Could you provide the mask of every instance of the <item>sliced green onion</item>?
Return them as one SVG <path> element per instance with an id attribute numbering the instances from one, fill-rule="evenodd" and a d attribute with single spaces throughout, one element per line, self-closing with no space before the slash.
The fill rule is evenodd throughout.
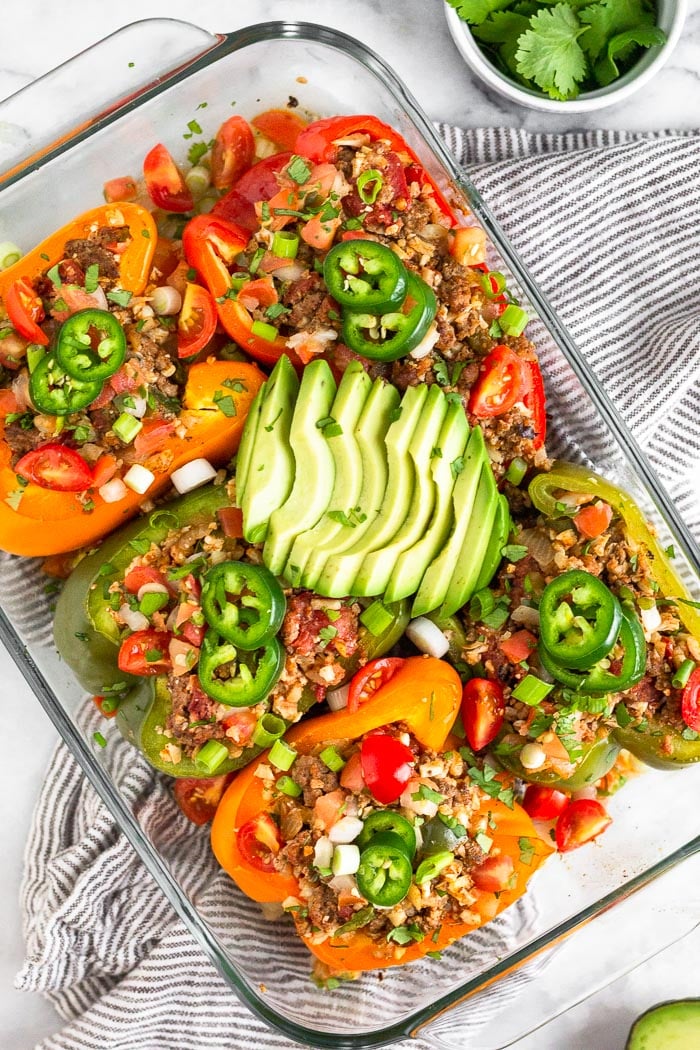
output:
<path id="1" fill-rule="evenodd" d="M 206 193 L 195 203 L 195 214 L 206 214 L 212 211 L 219 198 L 215 193 Z"/>
<path id="2" fill-rule="evenodd" d="M 256 320 L 251 324 L 251 334 L 272 342 L 277 338 L 278 332 L 276 328 L 272 325 Z"/>
<path id="3" fill-rule="evenodd" d="M 506 278 L 502 273 L 495 271 L 480 275 L 480 284 L 487 298 L 493 299 L 502 294 L 506 287 Z"/>
<path id="4" fill-rule="evenodd" d="M 359 196 L 365 204 L 373 204 L 376 200 L 382 188 L 384 181 L 382 173 L 376 169 L 369 169 L 361 174 L 357 179 L 356 185 Z"/>
<path id="5" fill-rule="evenodd" d="M 143 423 L 132 415 L 128 413 L 124 412 L 113 423 L 112 428 L 115 434 L 126 444 L 130 444 L 143 427 Z"/>
<path id="6" fill-rule="evenodd" d="M 271 249 L 273 255 L 279 258 L 285 258 L 294 259 L 297 255 L 299 244 L 299 239 L 298 235 L 285 231 L 279 231 L 274 234 Z"/>
<path id="7" fill-rule="evenodd" d="M 469 609 L 470 616 L 473 620 L 480 621 L 485 616 L 492 612 L 496 605 L 495 598 L 493 594 L 487 587 L 474 594 L 470 602 Z"/>
<path id="8" fill-rule="evenodd" d="M 653 609 L 656 605 L 656 600 L 653 598 L 645 596 L 641 596 L 638 600 L 638 602 L 640 609 L 649 610 Z"/>
<path id="9" fill-rule="evenodd" d="M 168 593 L 158 592 L 148 592 L 144 594 L 139 603 L 139 611 L 144 615 L 148 617 L 168 604 L 170 599 Z"/>
<path id="10" fill-rule="evenodd" d="M 535 706 L 551 692 L 554 687 L 553 684 L 545 682 L 533 675 L 529 674 L 516 686 L 512 693 L 512 697 L 530 706 Z"/>
<path id="11" fill-rule="evenodd" d="M 194 197 L 201 197 L 211 184 L 210 171 L 203 165 L 194 165 L 185 175 L 185 182 L 192 193 Z"/>
<path id="12" fill-rule="evenodd" d="M 100 708 L 103 713 L 107 715 L 111 714 L 117 710 L 121 701 L 121 697 L 103 697 L 103 698 L 100 704 Z"/>
<path id="13" fill-rule="evenodd" d="M 254 745 L 263 748 L 269 748 L 283 735 L 287 727 L 285 722 L 277 716 L 270 713 L 265 713 L 260 718 L 257 723 L 252 736 L 252 741 Z"/>
<path id="14" fill-rule="evenodd" d="M 504 334 L 513 337 L 517 337 L 522 334 L 529 320 L 529 315 L 525 310 L 518 306 L 509 304 L 499 319 L 499 324 Z"/>
<path id="15" fill-rule="evenodd" d="M 29 344 L 27 348 L 27 363 L 30 374 L 34 371 L 38 363 L 42 360 L 46 352 L 46 348 L 38 344 Z"/>
<path id="16" fill-rule="evenodd" d="M 206 773 L 212 775 L 228 759 L 229 755 L 228 750 L 224 744 L 219 741 L 213 740 L 208 740 L 199 751 L 195 759 L 196 765 L 204 769 Z"/>
<path id="17" fill-rule="evenodd" d="M 509 465 L 505 475 L 505 480 L 517 487 L 521 483 L 528 469 L 528 465 L 526 461 L 520 457 L 515 457 Z"/>
<path id="18" fill-rule="evenodd" d="M 101 748 L 106 747 L 107 742 L 104 736 L 99 732 L 95 732 L 93 735 L 93 739 L 97 745 Z"/>
<path id="19" fill-rule="evenodd" d="M 442 869 L 452 862 L 454 858 L 452 853 L 448 851 L 442 851 L 429 856 L 420 863 L 415 874 L 415 882 L 419 885 L 436 877 Z"/>
<path id="20" fill-rule="evenodd" d="M 365 626 L 369 633 L 376 637 L 384 633 L 392 624 L 394 619 L 393 615 L 380 600 L 376 600 L 363 611 L 359 618 L 360 622 Z"/>
<path id="21" fill-rule="evenodd" d="M 320 752 L 319 756 L 321 760 L 331 771 L 336 772 L 340 771 L 345 765 L 345 761 L 333 746 L 329 746 Z"/>
<path id="22" fill-rule="evenodd" d="M 277 739 L 272 746 L 269 755 L 269 763 L 278 769 L 285 772 L 291 768 L 297 756 L 297 752 L 281 739 Z"/>
<path id="23" fill-rule="evenodd" d="M 276 785 L 277 789 L 287 796 L 294 797 L 300 796 L 302 792 L 301 786 L 294 781 L 291 777 L 284 775 L 276 780 Z"/>
<path id="24" fill-rule="evenodd" d="M 15 264 L 21 258 L 22 253 L 19 247 L 11 242 L 8 241 L 0 243 L 0 270 L 4 270 Z"/>
<path id="25" fill-rule="evenodd" d="M 685 659 L 672 679 L 672 686 L 675 688 L 684 688 L 697 665 L 692 659 Z"/>

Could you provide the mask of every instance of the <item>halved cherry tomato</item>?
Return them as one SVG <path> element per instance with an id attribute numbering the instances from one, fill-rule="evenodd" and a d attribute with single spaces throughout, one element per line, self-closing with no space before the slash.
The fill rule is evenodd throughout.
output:
<path id="1" fill-rule="evenodd" d="M 17 461 L 14 469 L 16 474 L 41 487 L 55 491 L 78 492 L 84 491 L 93 485 L 93 473 L 89 465 L 78 452 L 63 445 L 51 443 L 37 448 L 28 452 Z"/>
<path id="2" fill-rule="evenodd" d="M 126 590 L 130 593 L 137 594 L 141 587 L 147 584 L 157 583 L 166 586 L 170 589 L 168 582 L 162 572 L 154 567 L 146 565 L 140 565 L 129 570 L 124 577 L 124 585 Z"/>
<path id="3" fill-rule="evenodd" d="M 150 629 L 146 629 L 132 633 L 122 644 L 118 654 L 118 668 L 125 673 L 140 676 L 151 676 L 166 673 L 171 669 L 171 662 L 168 654 L 170 642 L 172 638 L 171 632 L 162 632 Z"/>
<path id="4" fill-rule="evenodd" d="M 611 506 L 606 502 L 599 500 L 595 503 L 585 506 L 574 516 L 573 522 L 581 536 L 588 539 L 596 538 L 606 531 L 612 519 L 613 513 Z"/>
<path id="5" fill-rule="evenodd" d="M 261 812 L 244 824 L 237 832 L 237 845 L 246 863 L 261 871 L 270 873 L 275 871 L 274 857 L 280 850 L 282 843 L 280 832 L 272 818 L 266 812 Z"/>
<path id="6" fill-rule="evenodd" d="M 108 203 L 134 201 L 137 196 L 137 186 L 135 180 L 129 176 L 112 178 L 104 183 L 103 190 L 104 199 Z"/>
<path id="7" fill-rule="evenodd" d="M 300 115 L 288 109 L 270 109 L 254 117 L 251 122 L 254 128 L 276 145 L 285 150 L 294 150 L 297 138 L 307 125 Z"/>
<path id="8" fill-rule="evenodd" d="M 361 765 L 365 783 L 374 798 L 385 806 L 398 800 L 414 771 L 414 755 L 408 747 L 395 737 L 381 733 L 372 733 L 364 738 L 360 747 Z"/>
<path id="9" fill-rule="evenodd" d="M 212 149 L 210 167 L 213 186 L 218 189 L 228 189 L 251 167 L 255 153 L 255 140 L 249 123 L 243 118 L 234 114 L 222 124 L 217 132 Z"/>
<path id="10" fill-rule="evenodd" d="M 601 803 L 591 799 L 578 799 L 570 802 L 566 808 L 559 817 L 555 829 L 555 836 L 557 847 L 560 852 L 566 852 L 577 848 L 591 841 L 599 835 L 611 824 L 612 820 Z"/>
<path id="11" fill-rule="evenodd" d="M 525 360 L 524 363 L 528 378 L 525 391 L 522 399 L 525 406 L 531 413 L 532 428 L 534 432 L 533 443 L 533 448 L 538 449 L 543 446 L 546 435 L 546 414 L 544 385 L 541 371 L 538 362 L 533 360 Z"/>
<path id="12" fill-rule="evenodd" d="M 700 732 L 700 667 L 696 667 L 685 686 L 682 693 L 681 709 L 682 717 L 686 725 L 697 732 Z"/>
<path id="13" fill-rule="evenodd" d="M 499 641 L 499 647 L 506 657 L 513 663 L 519 663 L 527 659 L 537 647 L 537 640 L 533 634 L 527 630 L 521 630 L 512 634 L 509 638 Z"/>
<path id="14" fill-rule="evenodd" d="M 472 678 L 465 684 L 462 697 L 461 713 L 466 736 L 470 746 L 475 752 L 485 748 L 494 740 L 500 730 L 504 720 L 505 706 L 503 688 L 500 682 L 482 678 Z"/>
<path id="15" fill-rule="evenodd" d="M 523 808 L 533 820 L 550 821 L 559 817 L 569 804 L 570 799 L 564 792 L 539 784 L 528 784 L 522 803 Z"/>
<path id="16" fill-rule="evenodd" d="M 382 657 L 370 661 L 359 670 L 351 680 L 348 697 L 348 710 L 355 713 L 363 702 L 368 700 L 393 677 L 403 665 L 405 659 L 397 657 Z"/>
<path id="17" fill-rule="evenodd" d="M 218 510 L 217 515 L 221 525 L 224 535 L 230 538 L 243 538 L 243 528 L 242 509 L 234 507 L 226 507 Z"/>
<path id="18" fill-rule="evenodd" d="M 504 414 L 522 399 L 528 388 L 528 374 L 523 360 L 505 345 L 499 345 L 489 352 L 481 365 L 480 375 L 471 391 L 468 407 L 469 412 L 481 419 Z"/>
<path id="19" fill-rule="evenodd" d="M 179 358 L 189 358 L 194 356 L 208 344 L 216 331 L 217 321 L 216 305 L 211 294 L 200 285 L 187 281 L 178 323 L 177 344 Z"/>
<path id="20" fill-rule="evenodd" d="M 233 774 L 225 774 L 209 778 L 177 778 L 174 783 L 173 792 L 175 801 L 189 821 L 199 826 L 206 824 L 212 820 L 222 796 L 232 778 Z"/>
<path id="21" fill-rule="evenodd" d="M 512 857 L 506 854 L 501 854 L 497 856 L 489 856 L 472 870 L 471 874 L 475 887 L 481 891 L 497 893 L 502 892 L 508 885 L 514 870 L 514 863 Z"/>
<path id="22" fill-rule="evenodd" d="M 38 326 L 45 316 L 43 304 L 28 278 L 23 277 L 13 283 L 7 290 L 5 297 L 5 305 L 10 322 L 17 332 L 32 342 L 42 345 L 48 345 L 50 337 Z"/>
<path id="23" fill-rule="evenodd" d="M 103 705 L 105 701 L 105 697 L 100 695 L 94 695 L 92 698 L 93 702 L 103 717 L 110 719 L 116 716 L 119 707 L 115 706 L 113 710 L 107 711 L 104 710 Z"/>
<path id="24" fill-rule="evenodd" d="M 254 204 L 263 200 L 268 201 L 279 191 L 278 175 L 287 165 L 293 154 L 288 151 L 260 160 L 241 176 L 232 188 L 215 204 L 211 214 L 235 223 L 249 231 L 257 230 L 259 223 Z"/>
<path id="25" fill-rule="evenodd" d="M 192 194 L 186 184 L 183 176 L 170 153 L 163 144 L 157 144 L 147 154 L 144 161 L 143 171 L 147 190 L 154 204 L 165 211 L 181 213 L 191 211 L 194 205 Z"/>

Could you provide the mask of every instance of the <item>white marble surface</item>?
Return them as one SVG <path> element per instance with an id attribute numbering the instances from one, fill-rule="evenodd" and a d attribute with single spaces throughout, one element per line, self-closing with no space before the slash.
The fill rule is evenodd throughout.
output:
<path id="1" fill-rule="evenodd" d="M 644 130 L 697 127 L 700 120 L 700 0 L 690 0 L 687 26 L 677 50 L 652 84 L 625 104 L 585 116 L 555 117 L 513 106 L 483 90 L 463 64 L 448 33 L 440 0 L 256 0 L 250 3 L 201 0 L 195 5 L 181 0 L 126 0 L 115 6 L 84 0 L 27 0 L 24 5 L 3 6 L 0 69 L 0 99 L 124 24 L 148 17 L 167 16 L 195 22 L 210 31 L 228 31 L 259 21 L 285 19 L 317 22 L 354 34 L 385 58 L 404 79 L 430 117 L 473 126 L 504 124 L 532 129 L 565 130 L 596 127 Z M 4 1050 L 26 1050 L 58 1027 L 59 1021 L 50 1006 L 40 999 L 21 996 L 11 986 L 23 954 L 17 899 L 24 843 L 34 801 L 56 734 L 6 654 L 0 652 L 0 676 L 4 722 L 3 760 L 0 766 L 0 826 L 2 830 L 3 858 L 0 873 L 0 1047 Z M 516 1045 L 518 1050 L 622 1050 L 630 1017 L 655 1002 L 680 995 L 697 994 L 700 936 L 696 933 L 611 988 Z M 658 921 L 659 916 L 644 916 L 640 908 L 640 921 Z M 518 1007 L 527 1015 L 527 997 Z"/>

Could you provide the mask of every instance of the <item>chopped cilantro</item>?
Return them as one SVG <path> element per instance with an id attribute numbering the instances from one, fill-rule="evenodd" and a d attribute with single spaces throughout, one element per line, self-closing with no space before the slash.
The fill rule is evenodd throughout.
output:
<path id="1" fill-rule="evenodd" d="M 419 942 L 423 940 L 425 935 L 417 924 L 413 923 L 408 926 L 400 926 L 393 929 L 387 934 L 386 940 L 401 945 L 405 945 L 414 942 Z"/>
<path id="2" fill-rule="evenodd" d="M 311 169 L 307 161 L 299 155 L 293 155 L 286 169 L 286 174 L 295 182 L 299 185 L 303 185 L 309 180 L 311 173 Z"/>
<path id="3" fill-rule="evenodd" d="M 420 784 L 417 791 L 411 794 L 412 799 L 418 801 L 428 801 L 439 804 L 445 800 L 445 796 L 423 784 Z"/>
<path id="4" fill-rule="evenodd" d="M 497 770 L 486 764 L 482 772 L 475 766 L 469 767 L 468 772 L 471 780 L 483 791 L 489 796 L 497 799 L 502 802 L 510 808 L 513 808 L 514 800 L 513 788 L 506 788 L 496 779 L 497 775 Z M 464 750 L 460 748 L 460 754 Z"/>
<path id="5" fill-rule="evenodd" d="M 324 627 L 319 630 L 319 638 L 323 644 L 324 649 L 337 635 L 338 631 L 336 628 L 331 625 Z"/>
<path id="6" fill-rule="evenodd" d="M 459 456 L 450 463 L 450 467 L 452 474 L 455 479 L 461 474 L 464 469 L 465 461 L 463 456 Z"/>
<path id="7" fill-rule="evenodd" d="M 271 319 L 275 319 L 285 314 L 290 312 L 290 308 L 285 306 L 281 303 L 277 302 L 270 305 L 265 312 L 265 316 Z"/>
<path id="8" fill-rule="evenodd" d="M 233 397 L 229 394 L 224 394 L 223 391 L 216 391 L 213 396 L 213 400 L 219 410 L 228 418 L 232 418 L 237 416 L 237 409 Z"/>
<path id="9" fill-rule="evenodd" d="M 530 838 L 523 836 L 518 839 L 518 844 L 520 852 L 519 860 L 524 864 L 530 866 L 535 852 L 535 847 L 534 842 Z"/>
<path id="10" fill-rule="evenodd" d="M 92 293 L 97 289 L 99 281 L 99 267 L 97 263 L 93 263 L 87 267 L 85 274 L 85 292 Z"/>
<path id="11" fill-rule="evenodd" d="M 502 556 L 511 562 L 516 562 L 526 557 L 528 553 L 528 549 L 526 546 L 518 544 L 508 544 L 501 549 Z"/>
<path id="12" fill-rule="evenodd" d="M 198 142 L 190 144 L 187 154 L 187 158 L 190 164 L 193 166 L 197 165 L 202 158 L 207 152 L 208 148 L 205 142 Z"/>
<path id="13" fill-rule="evenodd" d="M 437 815 L 444 825 L 458 838 L 464 838 L 467 834 L 467 829 L 456 819 L 446 814 L 439 812 Z"/>
<path id="14" fill-rule="evenodd" d="M 132 297 L 132 293 L 133 292 L 119 289 L 115 289 L 107 293 L 106 297 L 110 301 L 121 307 L 126 307 L 129 303 Z"/>

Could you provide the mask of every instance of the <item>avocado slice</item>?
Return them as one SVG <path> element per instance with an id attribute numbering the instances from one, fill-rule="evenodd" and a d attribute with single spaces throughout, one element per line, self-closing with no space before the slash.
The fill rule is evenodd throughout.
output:
<path id="1" fill-rule="evenodd" d="M 436 491 L 436 496 L 432 519 L 420 539 L 401 553 L 394 566 L 385 591 L 384 600 L 390 602 L 409 596 L 418 590 L 425 570 L 442 548 L 453 524 L 452 492 L 455 482 L 452 464 L 463 456 L 469 437 L 469 427 L 462 405 L 456 402 L 449 402 L 445 417 L 430 463 L 430 468 Z"/>
<path id="2" fill-rule="evenodd" d="M 299 388 L 299 380 L 287 355 L 281 355 L 266 384 L 265 397 L 262 401 L 248 461 L 243 460 L 243 492 L 238 492 L 238 470 L 237 473 L 237 501 L 242 510 L 244 538 L 252 543 L 262 542 L 266 537 L 271 514 L 288 498 L 294 478 L 294 458 L 290 444 L 290 429 Z M 248 426 L 247 421 L 244 436 Z"/>
<path id="3" fill-rule="evenodd" d="M 478 426 L 472 430 L 465 450 L 463 468 L 459 473 L 452 489 L 452 530 L 443 548 L 426 569 L 412 607 L 412 617 L 427 614 L 440 606 L 445 599 L 457 559 L 460 554 L 469 525 L 483 467 L 487 460 L 487 456 L 482 431 Z"/>
<path id="4" fill-rule="evenodd" d="M 323 576 L 324 591 L 319 592 L 326 596 L 337 597 L 357 593 L 353 584 L 368 552 L 380 549 L 393 538 L 408 514 L 415 486 L 415 469 L 408 450 L 410 442 L 420 417 L 427 393 L 427 387 L 422 384 L 407 389 L 402 398 L 399 417 L 391 424 L 386 434 L 385 442 L 387 453 L 388 477 L 381 508 L 370 529 L 365 531 L 352 546 L 342 553 L 334 555 L 327 561 Z"/>
<path id="5" fill-rule="evenodd" d="M 632 1026 L 626 1045 L 625 1050 L 691 1050 L 700 1046 L 700 999 L 693 998 L 681 1000 L 664 1002 L 653 1007 L 641 1015 Z"/>
<path id="6" fill-rule="evenodd" d="M 493 527 L 489 543 L 479 575 L 474 585 L 473 594 L 488 586 L 497 570 L 503 557 L 501 551 L 507 542 L 511 527 L 511 521 L 508 503 L 505 495 L 499 495 Z"/>
<path id="7" fill-rule="evenodd" d="M 343 526 L 343 516 L 350 521 L 353 514 L 358 514 L 359 498 L 362 485 L 362 459 L 355 430 L 372 386 L 372 381 L 360 362 L 351 362 L 344 373 L 331 408 L 329 426 L 323 429 L 335 462 L 335 481 L 326 512 L 313 528 L 298 535 L 293 543 L 285 570 L 285 578 L 295 585 L 309 586 L 304 571 L 309 556 L 319 545 L 332 539 Z"/>
<path id="8" fill-rule="evenodd" d="M 236 459 L 236 501 L 240 508 L 249 472 L 251 459 L 256 439 L 262 405 L 265 398 L 267 387 L 267 380 L 259 388 L 251 405 L 245 423 Z"/>
<path id="9" fill-rule="evenodd" d="M 359 420 L 355 433 L 361 457 L 361 487 L 357 504 L 361 510 L 331 538 L 317 546 L 308 559 L 304 573 L 304 585 L 320 594 L 330 596 L 327 588 L 331 585 L 331 578 L 326 572 L 326 565 L 330 558 L 341 553 L 358 541 L 359 537 L 370 531 L 381 508 L 387 484 L 388 469 L 385 439 L 388 429 L 399 406 L 399 394 L 395 387 L 378 378 L 374 383 Z"/>
<path id="10" fill-rule="evenodd" d="M 436 501 L 436 485 L 431 472 L 431 459 L 438 443 L 447 409 L 447 401 L 442 391 L 436 384 L 429 388 L 423 404 L 422 410 L 408 447 L 409 456 L 413 464 L 415 481 L 410 507 L 403 523 L 390 541 L 377 550 L 370 552 L 364 559 L 352 587 L 352 593 L 356 595 L 376 595 L 384 593 L 397 559 L 402 552 L 414 546 L 423 536 L 433 517 Z"/>
<path id="11" fill-rule="evenodd" d="M 445 617 L 451 616 L 471 598 L 485 559 L 494 524 L 498 502 L 498 491 L 488 458 L 483 465 L 469 526 L 460 552 L 457 557 L 453 572 L 444 601 L 440 609 L 440 616 Z"/>
<path id="12" fill-rule="evenodd" d="M 308 364 L 304 371 L 290 426 L 289 442 L 295 465 L 291 490 L 285 501 L 274 510 L 270 517 L 263 553 L 264 564 L 275 575 L 282 575 L 292 544 L 298 534 L 314 526 L 327 508 L 334 484 L 335 464 L 328 442 L 318 424 L 329 416 L 336 390 L 336 385 L 328 363 L 322 358 Z"/>

